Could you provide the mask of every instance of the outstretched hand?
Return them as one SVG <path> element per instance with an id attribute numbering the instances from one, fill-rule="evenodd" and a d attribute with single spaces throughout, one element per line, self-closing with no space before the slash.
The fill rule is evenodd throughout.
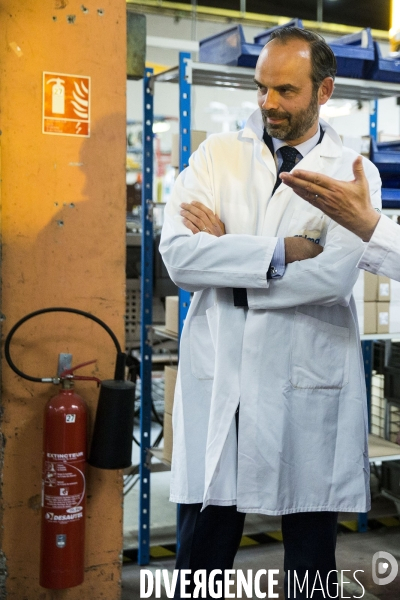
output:
<path id="1" fill-rule="evenodd" d="M 380 216 L 371 205 L 368 182 L 365 176 L 361 155 L 353 163 L 354 180 L 349 182 L 337 180 L 321 174 L 297 169 L 291 173 L 283 173 L 279 176 L 285 184 L 292 188 L 295 193 L 314 206 L 320 209 L 339 224 L 350 230 L 365 241 L 369 241 L 379 220 Z"/>
<path id="2" fill-rule="evenodd" d="M 226 234 L 224 223 L 208 208 L 200 202 L 195 201 L 189 204 L 184 202 L 180 205 L 182 209 L 180 213 L 183 217 L 183 224 L 195 234 L 203 232 L 219 237 Z"/>

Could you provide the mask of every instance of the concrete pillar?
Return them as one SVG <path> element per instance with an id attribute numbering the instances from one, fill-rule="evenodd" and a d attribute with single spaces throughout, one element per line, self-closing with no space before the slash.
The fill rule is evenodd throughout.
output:
<path id="1" fill-rule="evenodd" d="M 1 179 L 2 221 L 2 289 L 3 339 L 13 324 L 29 312 L 48 306 L 70 306 L 91 312 L 106 321 L 124 345 L 125 269 L 126 0 L 23 0 L 3 0 L 0 7 Z M 43 411 L 46 401 L 58 391 L 53 385 L 32 383 L 16 376 L 3 361 L 2 367 L 1 522 L 0 598 L 20 600 L 117 600 L 120 596 L 122 537 L 122 472 L 87 469 L 86 571 L 84 585 L 61 592 L 47 591 L 38 585 L 39 565 Z M 75 315 L 44 315 L 26 324 L 16 335 L 12 350 L 14 359 L 20 368 L 29 374 L 42 377 L 56 375 L 59 352 L 72 352 L 74 365 L 97 357 L 97 365 L 86 369 L 102 379 L 112 378 L 115 355 L 114 348 L 106 333 L 95 324 Z M 90 77 L 90 137 L 42 133 L 42 100 L 43 72 Z M 76 390 L 88 403 L 92 428 L 98 393 L 94 383 L 76 383 Z M 80 127 L 73 121 L 74 134 L 86 129 L 85 108 L 83 103 L 80 112 L 83 119 Z"/>

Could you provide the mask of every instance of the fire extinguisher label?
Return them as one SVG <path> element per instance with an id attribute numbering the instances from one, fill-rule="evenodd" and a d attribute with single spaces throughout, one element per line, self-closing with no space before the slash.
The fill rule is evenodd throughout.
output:
<path id="1" fill-rule="evenodd" d="M 76 419 L 76 414 L 66 414 L 66 423 L 75 423 Z"/>
<path id="2" fill-rule="evenodd" d="M 61 454 L 47 453 L 44 465 L 43 490 L 43 506 L 46 510 L 45 517 L 47 521 L 55 521 L 70 522 L 78 520 L 83 517 L 83 509 L 81 505 L 83 501 L 85 493 L 85 479 L 84 468 L 85 464 L 84 459 L 83 452 L 79 452 L 68 454 Z"/>

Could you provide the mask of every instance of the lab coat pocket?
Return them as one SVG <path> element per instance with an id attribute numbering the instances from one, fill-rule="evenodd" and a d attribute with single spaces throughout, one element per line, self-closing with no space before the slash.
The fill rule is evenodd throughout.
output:
<path id="1" fill-rule="evenodd" d="M 215 357 L 215 351 L 213 341 L 210 330 L 207 315 L 193 316 L 190 323 L 190 350 L 191 370 L 194 377 L 201 380 L 213 379 L 214 375 Z"/>
<path id="2" fill-rule="evenodd" d="M 309 210 L 302 208 L 297 208 L 293 213 L 285 236 L 302 237 L 319 244 L 321 241 L 326 224 L 326 219 L 321 211 L 314 209 Z"/>
<path id="3" fill-rule="evenodd" d="M 330 324 L 305 314 L 297 312 L 294 319 L 291 349 L 290 379 L 292 387 L 303 389 L 340 389 L 348 383 L 349 359 L 349 332 L 348 328 Z"/>

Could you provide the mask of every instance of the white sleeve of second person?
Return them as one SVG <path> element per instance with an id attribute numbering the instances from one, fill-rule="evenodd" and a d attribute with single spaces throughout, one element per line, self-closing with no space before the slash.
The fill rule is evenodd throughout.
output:
<path id="1" fill-rule="evenodd" d="M 211 162 L 207 154 L 206 144 L 202 144 L 192 156 L 187 167 L 179 176 L 175 183 L 171 199 L 166 205 L 160 245 L 160 252 L 170 276 L 174 283 L 183 289 L 193 292 L 210 287 L 268 288 L 267 272 L 277 243 L 277 238 L 238 234 L 227 234 L 219 237 L 203 232 L 193 234 L 183 223 L 183 219 L 180 213 L 182 203 L 201 202 L 217 214 L 217 205 L 211 182 Z"/>
<path id="2" fill-rule="evenodd" d="M 357 266 L 360 268 L 379 275 L 385 275 L 400 282 L 400 226 L 386 215 L 382 215 L 369 242 L 366 246 L 365 250 Z"/>

